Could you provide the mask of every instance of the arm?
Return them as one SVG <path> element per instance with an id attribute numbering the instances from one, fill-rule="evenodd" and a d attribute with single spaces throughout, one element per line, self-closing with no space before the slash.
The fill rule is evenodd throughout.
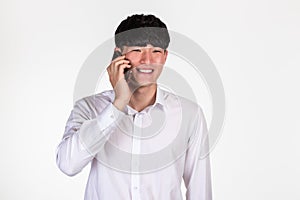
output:
<path id="1" fill-rule="evenodd" d="M 190 139 L 190 145 L 187 151 L 183 178 L 187 189 L 186 196 L 186 200 L 212 200 L 211 177 L 210 165 L 210 161 L 208 151 L 209 149 L 208 132 L 205 119 L 203 113 L 200 108 L 198 114 L 196 118 L 194 126 L 193 134 Z M 202 156 L 206 154 L 206 156 Z"/>
<path id="2" fill-rule="evenodd" d="M 57 155 L 56 159 L 58 167 L 67 175 L 72 176 L 80 172 L 94 157 L 101 149 L 112 132 L 114 132 L 116 120 L 120 120 L 125 114 L 121 112 L 128 103 L 131 96 L 130 90 L 124 76 L 124 68 L 130 68 L 129 61 L 125 59 L 125 56 L 116 57 L 107 68 L 111 83 L 114 89 L 115 95 L 114 103 L 109 103 L 102 111 L 99 115 L 92 119 L 91 114 L 91 105 L 84 99 L 77 101 L 67 122 L 63 138 L 57 149 Z"/>
<path id="3" fill-rule="evenodd" d="M 117 109 L 110 103 L 104 108 L 100 114 L 93 119 L 91 118 L 90 109 L 90 105 L 83 99 L 76 102 L 68 120 L 65 128 L 65 132 L 62 140 L 57 149 L 56 160 L 57 164 L 61 171 L 70 176 L 72 176 L 78 173 L 93 159 L 96 154 L 103 146 L 108 139 L 109 135 L 114 132 L 116 126 L 115 125 L 116 120 L 122 117 L 124 114 Z"/>

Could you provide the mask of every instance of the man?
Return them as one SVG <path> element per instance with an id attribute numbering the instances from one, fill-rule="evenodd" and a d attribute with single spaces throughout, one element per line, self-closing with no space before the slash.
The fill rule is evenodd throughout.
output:
<path id="1" fill-rule="evenodd" d="M 85 200 L 171 200 L 182 199 L 181 188 L 181 182 L 183 178 L 187 190 L 185 199 L 192 200 L 211 200 L 211 189 L 210 164 L 208 156 L 200 159 L 200 155 L 203 150 L 207 150 L 208 146 L 206 122 L 201 108 L 196 104 L 184 98 L 171 93 L 158 86 L 157 82 L 167 58 L 170 39 L 166 25 L 159 19 L 152 15 L 133 15 L 122 21 L 115 33 L 115 40 L 116 46 L 113 59 L 107 70 L 113 90 L 86 97 L 76 102 L 67 123 L 63 139 L 57 149 L 57 163 L 59 167 L 65 174 L 72 176 L 78 173 L 91 162 L 91 168 L 85 194 Z"/>

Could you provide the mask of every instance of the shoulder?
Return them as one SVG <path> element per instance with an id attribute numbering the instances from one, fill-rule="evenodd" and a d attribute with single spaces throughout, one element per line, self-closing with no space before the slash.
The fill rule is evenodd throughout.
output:
<path id="1" fill-rule="evenodd" d="M 82 103 L 86 103 L 103 102 L 111 102 L 114 98 L 114 91 L 112 90 L 108 90 L 104 91 L 100 93 L 95 94 L 84 97 L 76 101 L 75 104 Z"/>
<path id="2" fill-rule="evenodd" d="M 202 109 L 200 105 L 193 101 L 187 98 L 176 94 L 166 90 L 162 89 L 161 90 L 162 94 L 164 98 L 164 100 L 167 106 L 172 106 L 170 107 L 176 106 L 180 106 L 181 109 L 185 111 L 194 112 L 202 112 Z"/>
<path id="3" fill-rule="evenodd" d="M 114 98 L 114 91 L 112 90 L 107 90 L 100 93 L 95 94 L 84 97 L 80 99 L 75 102 L 74 107 L 77 107 L 83 109 L 88 112 L 91 112 L 98 113 L 103 109 L 110 103 L 113 102 Z"/>
<path id="4" fill-rule="evenodd" d="M 161 92 L 164 98 L 165 106 L 169 111 L 171 115 L 180 115 L 185 124 L 191 124 L 196 123 L 200 120 L 201 121 L 206 121 L 205 116 L 205 115 L 201 106 L 195 102 L 187 98 L 173 93 L 165 90 L 161 90 Z"/>

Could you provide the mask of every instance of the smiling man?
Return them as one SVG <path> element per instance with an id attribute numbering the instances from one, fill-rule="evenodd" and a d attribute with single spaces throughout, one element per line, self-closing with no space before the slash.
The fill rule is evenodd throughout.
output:
<path id="1" fill-rule="evenodd" d="M 133 15 L 122 21 L 115 33 L 115 41 L 114 58 L 107 68 L 108 75 L 113 89 L 81 99 L 76 102 L 67 123 L 62 140 L 57 149 L 57 163 L 59 167 L 65 174 L 72 176 L 78 173 L 91 162 L 91 168 L 85 194 L 85 200 L 173 200 L 182 199 L 181 183 L 184 179 L 187 200 L 212 200 L 209 156 L 200 159 L 201 151 L 208 149 L 207 129 L 205 119 L 201 108 L 191 101 L 160 88 L 157 81 L 162 71 L 168 55 L 168 48 L 170 37 L 166 25 L 158 18 L 152 15 L 142 15 Z"/>

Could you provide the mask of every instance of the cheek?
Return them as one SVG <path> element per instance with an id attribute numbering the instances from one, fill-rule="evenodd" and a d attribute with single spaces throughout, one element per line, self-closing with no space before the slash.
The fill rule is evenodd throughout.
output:
<path id="1" fill-rule="evenodd" d="M 134 67 L 140 65 L 140 63 L 138 59 L 136 58 L 128 58 L 129 62 L 130 60 L 130 65 Z"/>
<path id="2" fill-rule="evenodd" d="M 165 57 L 161 55 L 155 55 L 153 56 L 152 57 L 152 61 L 153 63 L 157 63 L 164 64 L 165 62 Z"/>
<path id="3" fill-rule="evenodd" d="M 138 55 L 134 55 L 130 53 L 129 53 L 127 54 L 126 55 L 126 59 L 127 59 L 132 63 L 130 64 L 135 64 L 139 62 L 140 58 L 140 56 Z"/>

